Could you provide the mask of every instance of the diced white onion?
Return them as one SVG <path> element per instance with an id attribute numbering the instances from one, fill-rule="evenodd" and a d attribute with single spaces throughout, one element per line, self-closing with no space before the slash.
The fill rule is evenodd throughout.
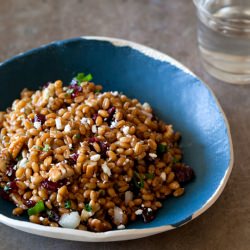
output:
<path id="1" fill-rule="evenodd" d="M 41 127 L 41 122 L 34 122 L 34 126 L 37 130 L 38 129 Z"/>
<path id="2" fill-rule="evenodd" d="M 64 129 L 65 132 L 70 132 L 71 130 L 71 128 L 69 124 L 67 124 Z"/>
<path id="3" fill-rule="evenodd" d="M 102 165 L 102 169 L 104 173 L 108 175 L 110 178 L 111 174 L 111 171 L 109 167 L 108 167 L 106 162 L 105 161 Z"/>
<path id="4" fill-rule="evenodd" d="M 130 191 L 126 191 L 125 194 L 125 203 L 126 205 L 130 202 L 129 201 L 133 200 L 133 193 Z"/>
<path id="5" fill-rule="evenodd" d="M 117 227 L 118 230 L 122 230 L 125 229 L 125 225 L 122 224 L 118 226 Z"/>
<path id="6" fill-rule="evenodd" d="M 111 128 L 115 128 L 117 126 L 118 122 L 115 120 L 116 121 L 112 121 L 110 127 Z"/>
<path id="7" fill-rule="evenodd" d="M 23 158 L 18 164 L 19 167 L 24 168 L 25 168 L 28 161 L 28 159 L 27 158 Z"/>
<path id="8" fill-rule="evenodd" d="M 163 181 L 166 181 L 166 173 L 164 172 L 162 172 L 160 176 Z"/>
<path id="9" fill-rule="evenodd" d="M 61 120 L 61 118 L 59 117 L 55 119 L 56 127 L 58 130 L 62 130 L 63 128 Z"/>
<path id="10" fill-rule="evenodd" d="M 129 126 L 124 126 L 123 125 L 122 130 L 125 135 L 128 135 L 129 133 L 129 128 L 130 130 Z"/>
<path id="11" fill-rule="evenodd" d="M 157 155 L 154 153 L 149 153 L 149 156 L 152 158 L 157 158 Z"/>
<path id="12" fill-rule="evenodd" d="M 92 155 L 90 158 L 90 160 L 95 161 L 99 161 L 100 159 L 100 155 L 98 154 L 94 154 L 96 155 Z"/>
<path id="13" fill-rule="evenodd" d="M 88 118 L 84 117 L 81 119 L 81 124 L 86 125 L 88 124 Z"/>
<path id="14" fill-rule="evenodd" d="M 116 206 L 114 208 L 114 223 L 117 225 L 122 224 L 123 220 L 123 213 L 122 209 Z"/>
<path id="15" fill-rule="evenodd" d="M 97 132 L 97 128 L 96 125 L 92 125 L 92 133 L 96 133 Z"/>
<path id="16" fill-rule="evenodd" d="M 146 102 L 144 103 L 143 103 L 142 107 L 147 110 L 147 109 L 151 109 L 151 106 Z"/>
<path id="17" fill-rule="evenodd" d="M 139 209 L 135 211 L 136 216 L 137 215 L 141 215 L 143 211 L 141 210 L 143 209 Z"/>
<path id="18" fill-rule="evenodd" d="M 119 94 L 119 92 L 117 91 L 111 91 L 110 93 L 114 96 L 118 96 Z"/>
<path id="19" fill-rule="evenodd" d="M 78 212 L 74 211 L 76 212 L 72 212 L 68 214 L 63 214 L 60 219 L 59 222 L 60 225 L 64 228 L 69 228 L 74 229 L 78 227 L 80 223 L 81 218 L 80 217 L 78 213 Z"/>

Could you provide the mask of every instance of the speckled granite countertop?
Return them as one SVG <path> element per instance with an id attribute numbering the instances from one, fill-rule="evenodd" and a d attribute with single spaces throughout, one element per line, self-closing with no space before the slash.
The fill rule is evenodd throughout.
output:
<path id="1" fill-rule="evenodd" d="M 233 139 L 235 155 L 235 163 L 230 180 L 223 193 L 216 203 L 203 215 L 179 229 L 143 239 L 124 242 L 106 243 L 82 243 L 45 238 L 21 232 L 0 224 L 0 249 L 20 249 L 31 250 L 40 249 L 53 250 L 58 249 L 62 250 L 67 249 L 112 249 L 116 250 L 125 249 L 135 250 L 162 249 L 213 249 L 250 249 L 250 166 L 249 162 L 250 158 L 250 86 L 234 86 L 219 82 L 208 76 L 203 70 L 197 50 L 196 37 L 196 24 L 195 11 L 191 0 L 96 0 L 35 0 L 1 0 L 0 7 L 0 62 L 20 52 L 57 40 L 84 35 L 92 35 L 118 37 L 145 44 L 166 53 L 180 61 L 192 70 L 212 88 L 219 100 L 229 120 Z"/>

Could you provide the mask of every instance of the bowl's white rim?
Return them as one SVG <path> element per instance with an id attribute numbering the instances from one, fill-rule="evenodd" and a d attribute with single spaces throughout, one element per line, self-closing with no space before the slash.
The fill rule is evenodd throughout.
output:
<path id="1" fill-rule="evenodd" d="M 35 224 L 28 222 L 16 220 L 8 217 L 0 213 L 0 222 L 14 228 L 35 234 L 55 238 L 66 239 L 80 241 L 98 242 L 134 239 L 156 234 L 176 228 L 170 225 L 156 227 L 145 229 L 128 229 L 104 232 L 102 233 L 96 233 L 72 229 L 60 228 L 54 228 Z M 214 193 L 201 208 L 192 214 L 192 218 L 188 221 L 180 225 L 181 226 L 194 219 L 206 211 L 218 199 L 225 187 L 233 167 L 234 159 L 233 147 L 229 124 L 224 112 L 215 95 L 211 88 L 208 85 L 182 64 L 166 54 L 146 46 L 127 40 L 116 38 L 97 36 L 82 36 L 81 39 L 105 41 L 109 42 L 115 46 L 126 46 L 136 50 L 152 58 L 169 63 L 177 67 L 200 80 L 205 85 L 212 95 L 224 119 L 227 129 L 227 133 L 229 138 L 230 148 L 230 161 L 227 170 L 218 187 Z M 71 40 L 69 38 L 63 41 Z M 24 53 L 20 53 L 18 56 L 22 55 Z M 49 44 L 55 43 L 53 42 Z"/>

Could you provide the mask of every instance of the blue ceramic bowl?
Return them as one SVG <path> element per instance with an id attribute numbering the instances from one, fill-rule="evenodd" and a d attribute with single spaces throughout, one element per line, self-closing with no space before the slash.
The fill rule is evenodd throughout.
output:
<path id="1" fill-rule="evenodd" d="M 65 83 L 69 82 L 77 72 L 91 72 L 94 77 L 94 82 L 102 84 L 105 90 L 115 90 L 120 91 L 132 98 L 137 98 L 142 102 L 150 103 L 158 116 L 166 122 L 174 125 L 174 129 L 180 131 L 183 139 L 181 145 L 184 152 L 184 161 L 194 168 L 196 175 L 195 181 L 187 185 L 185 195 L 179 198 L 170 198 L 164 202 L 164 207 L 160 210 L 156 219 L 147 225 L 140 222 L 130 224 L 126 230 L 118 230 L 102 233 L 95 233 L 69 229 L 47 227 L 30 223 L 25 217 L 13 217 L 11 212 L 13 208 L 13 204 L 0 200 L 0 222 L 24 231 L 44 236 L 81 241 L 111 241 L 133 239 L 143 237 L 176 228 L 193 219 L 209 208 L 216 200 L 221 193 L 229 177 L 233 163 L 233 151 L 229 127 L 225 116 L 212 91 L 191 72 L 173 59 L 164 54 L 144 46 L 123 40 L 100 37 L 83 37 L 68 40 L 55 42 L 18 55 L 0 64 L 0 110 L 6 109 L 25 87 L 35 89 L 47 82 L 62 79 Z"/>

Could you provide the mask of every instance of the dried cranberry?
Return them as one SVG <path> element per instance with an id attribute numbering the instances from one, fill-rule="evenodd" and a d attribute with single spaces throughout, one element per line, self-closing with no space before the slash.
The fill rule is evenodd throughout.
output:
<path id="1" fill-rule="evenodd" d="M 14 180 L 16 176 L 15 177 L 16 170 L 14 168 L 15 165 L 11 164 L 13 165 L 9 165 L 9 167 L 7 169 L 6 174 L 9 178 L 10 181 L 13 181 Z"/>
<path id="2" fill-rule="evenodd" d="M 69 156 L 70 157 L 69 160 L 71 164 L 75 164 L 77 161 L 78 156 L 79 158 L 79 154 L 78 153 L 74 153 Z"/>
<path id="3" fill-rule="evenodd" d="M 92 117 L 93 121 L 95 122 L 98 116 L 98 114 L 96 112 Z"/>
<path id="4" fill-rule="evenodd" d="M 13 193 L 12 192 L 17 190 L 18 189 L 17 185 L 15 181 L 11 181 L 9 182 L 4 186 L 4 190 L 3 191 L 9 194 L 9 193 Z"/>
<path id="5" fill-rule="evenodd" d="M 116 109 L 115 107 L 112 107 L 108 109 L 108 112 L 109 116 L 103 120 L 109 124 L 107 125 L 111 125 L 111 123 L 114 118 L 114 116 Z"/>
<path id="6" fill-rule="evenodd" d="M 59 187 L 59 186 L 58 182 L 54 182 L 50 181 L 47 179 L 43 181 L 42 180 L 41 185 L 42 187 L 50 191 L 56 191 Z"/>
<path id="7" fill-rule="evenodd" d="M 195 176 L 194 170 L 191 167 L 182 165 L 183 166 L 174 167 L 173 170 L 177 179 L 180 183 L 186 183 L 192 180 Z"/>
<path id="8" fill-rule="evenodd" d="M 82 87 L 77 84 L 77 82 L 75 83 L 74 81 L 69 87 L 69 89 L 72 89 L 73 91 L 71 94 L 72 97 L 74 98 L 79 95 L 82 91 Z"/>
<path id="9" fill-rule="evenodd" d="M 47 210 L 47 214 L 50 220 L 57 222 L 60 220 L 60 216 L 59 215 L 56 211 L 52 210 Z"/>
<path id="10" fill-rule="evenodd" d="M 136 198 L 138 196 L 140 192 L 140 187 L 139 189 L 138 184 L 137 186 L 134 180 L 130 182 L 129 183 L 129 189 L 134 195 Z"/>
<path id="11" fill-rule="evenodd" d="M 67 179 L 63 179 L 57 182 L 58 184 L 58 188 L 59 188 L 67 184 L 68 180 L 67 182 Z"/>
<path id="12" fill-rule="evenodd" d="M 45 83 L 42 87 L 42 89 L 44 89 L 48 87 L 50 83 L 51 85 L 51 82 L 50 82 Z"/>
<path id="13" fill-rule="evenodd" d="M 99 139 L 95 137 L 92 137 L 88 139 L 89 144 L 90 143 L 94 143 L 95 142 L 99 143 Z"/>
<path id="14" fill-rule="evenodd" d="M 101 142 L 100 140 L 99 145 L 101 149 L 101 154 L 102 158 L 106 159 L 105 158 L 107 157 L 106 153 L 108 149 L 108 145 L 109 146 L 107 142 Z"/>
<path id="15" fill-rule="evenodd" d="M 96 143 L 94 142 L 98 143 L 98 144 L 100 147 L 101 151 L 100 153 L 102 157 L 103 158 L 105 159 L 107 157 L 106 154 L 107 151 L 109 146 L 107 142 L 103 142 L 98 139 L 99 138 L 93 137 L 91 138 L 89 138 L 88 141 L 90 143 Z M 93 151 L 95 150 L 93 146 L 94 145 L 89 144 L 91 145 L 89 145 L 91 150 Z"/>
<path id="16" fill-rule="evenodd" d="M 74 91 L 71 95 L 73 99 L 74 98 L 76 97 L 80 94 L 79 93 L 78 91 Z"/>
<path id="17" fill-rule="evenodd" d="M 142 210 L 142 216 L 145 223 L 148 223 L 155 219 L 155 215 L 152 209 L 150 208 L 143 207 Z"/>
<path id="18" fill-rule="evenodd" d="M 100 142 L 98 138 L 94 137 L 90 138 L 88 140 L 89 144 L 90 142 L 89 146 L 91 151 L 95 151 L 95 149 L 93 145 L 91 144 L 95 143 L 95 142 L 99 144 L 99 142 Z"/>
<path id="19" fill-rule="evenodd" d="M 26 199 L 25 204 L 28 208 L 32 208 L 31 207 L 35 206 L 36 202 L 32 200 L 27 200 Z"/>
<path id="20" fill-rule="evenodd" d="M 110 115 L 112 115 L 113 116 L 116 110 L 115 107 L 112 107 L 108 109 L 109 116 Z"/>
<path id="21" fill-rule="evenodd" d="M 45 124 L 44 123 L 46 119 L 44 115 L 40 114 L 36 114 L 34 118 L 34 122 L 40 122 L 41 124 Z"/>
<path id="22" fill-rule="evenodd" d="M 5 191 L 2 189 L 0 189 L 0 197 L 5 200 L 9 200 L 10 198 L 9 199 L 9 194 Z"/>
<path id="23" fill-rule="evenodd" d="M 10 189 L 13 190 L 17 190 L 18 188 L 16 182 L 17 181 L 12 181 L 8 183 L 7 183 Z"/>

